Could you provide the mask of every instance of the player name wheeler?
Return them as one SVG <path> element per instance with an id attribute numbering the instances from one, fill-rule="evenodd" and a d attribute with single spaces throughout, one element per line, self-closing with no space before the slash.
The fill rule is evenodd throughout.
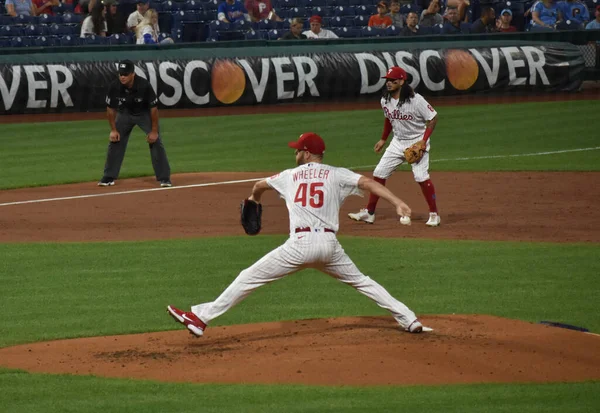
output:
<path id="1" fill-rule="evenodd" d="M 322 179 L 328 179 L 330 171 L 325 169 L 307 169 L 299 171 L 293 174 L 293 181 L 301 180 Z"/>

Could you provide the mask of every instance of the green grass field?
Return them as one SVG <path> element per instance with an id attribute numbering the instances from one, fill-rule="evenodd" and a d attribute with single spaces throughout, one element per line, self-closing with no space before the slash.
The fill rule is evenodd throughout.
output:
<path id="1" fill-rule="evenodd" d="M 0 244 L 0 300 L 4 311 L 0 321 L 0 347 L 52 339 L 171 330 L 179 328 L 163 311 L 168 302 L 184 307 L 213 298 L 244 268 L 282 242 L 285 236 L 260 236 L 249 242 L 247 236 L 145 242 Z M 0 412 L 390 412 L 596 412 L 600 403 L 600 382 L 535 384 L 379 387 L 333 387 L 177 384 L 78 376 L 33 374 L 0 368 Z M 535 322 L 548 319 L 584 326 L 600 334 L 597 304 L 600 300 L 600 247 L 596 244 L 571 244 L 340 238 L 345 249 L 358 265 L 419 314 L 469 313 L 490 314 Z M 579 119 L 593 119 L 600 108 L 598 101 L 565 102 L 439 108 L 440 123 L 433 137 L 432 169 L 450 171 L 501 171 L 506 170 L 599 171 L 600 149 L 515 157 L 509 155 L 576 150 L 600 147 L 596 125 Z M 327 163 L 367 169 L 378 161 L 371 148 L 380 136 L 382 121 L 380 110 L 229 117 L 170 119 L 162 121 L 165 143 L 174 173 L 196 171 L 272 171 L 292 167 L 293 158 L 286 144 L 308 129 L 322 134 L 328 144 Z M 75 122 L 2 126 L 0 160 L 5 167 L 1 189 L 97 180 L 101 175 L 108 132 L 106 122 Z M 352 289 L 314 271 L 306 271 L 264 287 L 212 324 L 219 325 L 318 317 L 386 314 Z M 148 150 L 139 131 L 132 136 L 122 171 L 125 177 L 152 175 Z M 405 257 L 423 255 L 429 258 L 415 268 L 407 268 Z M 456 161 L 460 158 L 495 157 Z"/>

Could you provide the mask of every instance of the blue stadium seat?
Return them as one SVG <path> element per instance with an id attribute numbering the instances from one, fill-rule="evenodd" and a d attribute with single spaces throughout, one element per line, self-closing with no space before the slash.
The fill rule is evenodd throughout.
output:
<path id="1" fill-rule="evenodd" d="M 297 0 L 297 4 L 307 8 L 318 7 L 325 7 L 326 5 L 326 0 Z"/>
<path id="2" fill-rule="evenodd" d="M 15 17 L 14 18 L 14 23 L 12 24 L 20 24 L 24 25 L 29 24 L 37 24 L 39 19 L 35 16 L 31 16 L 19 15 Z"/>
<path id="3" fill-rule="evenodd" d="M 341 17 L 337 16 L 338 17 L 332 17 L 329 21 L 328 27 L 336 28 L 348 27 L 352 27 L 354 26 L 354 22 L 352 18 Z"/>
<path id="4" fill-rule="evenodd" d="M 352 19 L 354 20 L 354 25 L 355 27 L 359 27 L 368 26 L 369 24 L 369 16 L 356 16 Z"/>
<path id="5" fill-rule="evenodd" d="M 240 19 L 242 20 L 235 21 L 233 24 L 232 30 L 245 31 L 246 31 L 250 30 L 252 26 L 251 22 L 246 21 L 245 19 Z"/>
<path id="6" fill-rule="evenodd" d="M 281 15 L 278 11 L 278 15 L 282 18 L 290 18 L 303 17 L 307 16 L 307 12 L 305 8 L 303 7 L 296 7 L 289 9 L 285 10 L 281 10 Z"/>
<path id="7" fill-rule="evenodd" d="M 184 6 L 184 3 L 170 0 L 163 4 L 163 10 L 166 11 L 171 11 L 175 12 L 183 10 Z"/>
<path id="8" fill-rule="evenodd" d="M 351 6 L 359 6 L 363 4 L 364 3 L 363 0 L 348 0 L 348 5 Z"/>
<path id="9" fill-rule="evenodd" d="M 184 9 L 187 10 L 202 10 L 203 8 L 202 3 L 198 0 L 187 0 L 184 5 Z"/>
<path id="10" fill-rule="evenodd" d="M 222 22 L 216 20 L 209 23 L 209 28 L 211 37 L 216 37 L 212 35 L 214 34 L 223 31 L 227 31 L 231 30 L 231 24 Z"/>
<path id="11" fill-rule="evenodd" d="M 420 7 L 414 4 L 405 4 L 400 7 L 400 13 L 404 15 L 406 15 L 410 12 L 415 12 L 420 16 L 421 11 L 422 11 Z"/>
<path id="12" fill-rule="evenodd" d="M 211 0 L 203 2 L 203 9 L 206 10 L 212 10 L 216 12 L 218 8 L 219 4 L 219 0 Z"/>
<path id="13" fill-rule="evenodd" d="M 186 22 L 195 22 L 200 20 L 197 12 L 190 10 L 183 11 L 183 10 L 172 14 L 174 15 L 173 16 L 173 24 L 176 24 Z"/>
<path id="14" fill-rule="evenodd" d="M 23 34 L 23 35 L 28 36 L 41 36 L 47 34 L 47 29 L 45 25 L 27 25 L 22 28 Z"/>
<path id="15" fill-rule="evenodd" d="M 0 26 L 9 25 L 10 25 L 14 24 L 14 20 L 13 17 L 10 16 L 0 15 Z"/>
<path id="16" fill-rule="evenodd" d="M 166 2 L 162 2 L 160 3 L 154 3 L 152 6 L 159 14 L 170 10 L 166 9 Z"/>
<path id="17" fill-rule="evenodd" d="M 39 24 L 49 24 L 47 25 L 54 23 L 62 23 L 62 16 L 60 15 L 55 15 L 41 14 L 43 15 L 39 16 L 39 21 L 38 19 Z"/>
<path id="18" fill-rule="evenodd" d="M 79 43 L 79 44 L 84 45 L 97 45 L 108 44 L 109 41 L 107 37 L 93 35 L 83 38 L 80 38 Z"/>
<path id="19" fill-rule="evenodd" d="M 391 37 L 400 35 L 402 31 L 399 27 L 393 25 L 391 26 L 386 28 L 385 31 L 385 36 Z"/>
<path id="20" fill-rule="evenodd" d="M 258 21 L 256 25 L 258 30 L 271 30 L 276 28 L 276 25 L 274 21 L 269 20 L 265 19 L 266 20 L 262 20 Z"/>
<path id="21" fill-rule="evenodd" d="M 33 40 L 27 37 L 16 36 L 11 38 L 10 46 L 13 47 L 29 47 L 33 45 Z"/>
<path id="22" fill-rule="evenodd" d="M 281 30 L 273 29 L 274 30 L 270 30 L 267 32 L 267 36 L 268 40 L 277 40 L 282 36 L 286 33 L 285 32 Z"/>
<path id="23" fill-rule="evenodd" d="M 360 6 L 350 6 L 350 8 L 353 8 L 356 15 L 366 16 L 370 17 L 377 13 L 377 7 L 372 5 L 364 5 Z"/>
<path id="24" fill-rule="evenodd" d="M 340 28 L 333 29 L 334 33 L 339 36 L 337 37 L 344 38 L 356 38 L 361 36 L 361 29 L 356 28 L 352 27 L 338 27 Z"/>
<path id="25" fill-rule="evenodd" d="M 263 38 L 261 34 L 258 33 L 260 32 L 253 30 L 251 30 L 245 33 L 245 40 L 259 40 Z"/>
<path id="26" fill-rule="evenodd" d="M 292 8 L 297 6 L 297 0 L 279 0 L 276 7 L 274 6 L 277 10 L 283 9 Z"/>
<path id="27" fill-rule="evenodd" d="M 361 28 L 361 36 L 364 37 L 381 37 L 385 36 L 385 29 L 380 29 L 371 27 Z"/>
<path id="28" fill-rule="evenodd" d="M 0 37 L 0 48 L 6 48 L 11 47 L 11 42 L 10 38 L 2 37 Z"/>
<path id="29" fill-rule="evenodd" d="M 464 34 L 469 34 L 471 31 L 471 23 L 463 22 L 462 21 L 460 25 L 461 29 L 461 32 Z"/>
<path id="30" fill-rule="evenodd" d="M 333 12 L 333 16 L 337 17 L 338 16 L 352 16 L 356 15 L 356 11 L 355 8 L 351 7 L 345 7 L 342 6 L 335 8 Z"/>
<path id="31" fill-rule="evenodd" d="M 350 6 L 350 1 L 348 0 L 325 0 L 328 7 L 337 7 L 341 6 L 346 7 Z"/>
<path id="32" fill-rule="evenodd" d="M 71 35 L 65 35 L 59 37 L 59 45 L 62 46 L 74 46 L 79 45 L 79 38 L 75 36 Z"/>
<path id="33" fill-rule="evenodd" d="M 0 27 L 0 36 L 7 37 L 23 36 L 23 34 L 22 27 L 13 25 L 13 26 L 6 25 Z"/>
<path id="34" fill-rule="evenodd" d="M 32 46 L 37 47 L 44 47 L 51 46 L 50 42 L 48 37 L 44 36 L 40 36 L 33 39 Z"/>
<path id="35" fill-rule="evenodd" d="M 74 13 L 75 4 L 69 4 L 61 2 L 60 1 L 58 6 L 53 6 L 53 12 L 55 13 L 59 13 L 63 14 L 64 13 Z"/>
<path id="36" fill-rule="evenodd" d="M 109 44 L 126 44 L 130 43 L 130 41 L 128 37 L 122 34 L 114 34 L 110 36 L 109 35 L 108 40 Z"/>
<path id="37" fill-rule="evenodd" d="M 443 24 L 439 24 L 431 27 L 431 34 L 436 35 L 442 34 L 441 33 L 443 27 Z M 421 29 L 423 29 L 422 27 Z"/>
<path id="38" fill-rule="evenodd" d="M 311 16 L 313 15 L 317 15 L 323 17 L 328 17 L 332 15 L 332 11 L 330 8 L 326 7 L 314 7 L 311 9 L 307 9 L 307 14 Z"/>

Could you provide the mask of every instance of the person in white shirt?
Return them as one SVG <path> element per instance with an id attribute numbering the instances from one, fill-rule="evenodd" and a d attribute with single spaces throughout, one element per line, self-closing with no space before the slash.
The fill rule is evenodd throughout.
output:
<path id="1" fill-rule="evenodd" d="M 331 31 L 326 29 L 322 29 L 322 18 L 317 15 L 313 15 L 309 20 L 310 25 L 311 29 L 302 33 L 309 39 L 336 39 L 339 37 L 335 33 Z"/>
<path id="2" fill-rule="evenodd" d="M 401 164 L 405 162 L 404 150 L 410 146 L 422 140 L 426 143 L 426 152 L 421 160 L 411 165 L 414 178 L 420 186 L 429 208 L 429 218 L 425 225 L 436 228 L 441 222 L 437 207 L 435 190 L 429 174 L 429 164 L 430 138 L 437 123 L 437 112 L 421 95 L 415 92 L 408 83 L 407 73 L 401 67 L 395 66 L 390 68 L 384 77 L 386 88 L 385 96 L 380 101 L 385 117 L 384 128 L 381 138 L 374 146 L 374 150 L 377 154 L 382 150 L 391 131 L 393 131 L 393 139 L 381 158 L 373 173 L 374 180 L 385 186 L 386 181 Z M 371 194 L 367 206 L 356 213 L 347 214 L 351 219 L 373 224 L 375 219 L 375 210 L 379 197 L 375 194 Z"/>
<path id="3" fill-rule="evenodd" d="M 148 9 L 144 16 L 143 20 L 136 26 L 136 44 L 146 44 L 169 43 L 173 43 L 172 38 L 166 38 L 159 42 L 158 19 L 158 14 L 156 10 L 152 9 Z"/>
<path id="4" fill-rule="evenodd" d="M 183 311 L 171 305 L 167 307 L 168 313 L 197 337 L 202 336 L 209 322 L 223 314 L 241 301 L 257 288 L 306 268 L 314 268 L 354 288 L 391 313 L 402 329 L 411 333 L 419 333 L 432 330 L 422 325 L 413 311 L 389 294 L 385 288 L 361 272 L 344 251 L 336 237 L 339 226 L 339 209 L 346 198 L 351 195 L 362 195 L 362 190 L 370 191 L 391 203 L 399 216 L 410 217 L 411 210 L 404 202 L 383 186 L 368 178 L 346 169 L 323 164 L 325 143 L 319 135 L 309 132 L 301 135 L 297 141 L 291 142 L 287 145 L 295 150 L 295 160 L 298 167 L 287 170 L 256 183 L 249 198 L 259 204 L 265 191 L 274 190 L 285 200 L 289 213 L 290 237 L 284 244 L 267 254 L 250 267 L 242 271 L 216 300 L 191 307 L 191 311 Z"/>
<path id="5" fill-rule="evenodd" d="M 106 17 L 106 10 L 103 3 L 100 0 L 94 3 L 90 16 L 89 14 L 82 23 L 80 35 L 81 39 L 82 38 L 90 37 L 95 35 L 98 36 L 105 37 L 108 30 L 105 15 Z"/>
<path id="6" fill-rule="evenodd" d="M 135 32 L 138 24 L 142 22 L 144 15 L 149 9 L 149 0 L 138 0 L 137 7 L 136 11 L 132 12 L 129 16 L 127 20 L 127 27 L 130 31 Z"/>

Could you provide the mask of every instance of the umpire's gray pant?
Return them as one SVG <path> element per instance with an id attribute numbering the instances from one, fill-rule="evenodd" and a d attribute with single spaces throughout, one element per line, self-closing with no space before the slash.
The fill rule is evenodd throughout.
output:
<path id="1" fill-rule="evenodd" d="M 151 116 L 149 111 L 141 113 L 140 115 L 133 115 L 125 111 L 117 113 L 115 124 L 116 128 L 120 135 L 120 141 L 116 142 L 110 142 L 108 146 L 107 157 L 104 172 L 104 177 L 107 178 L 117 179 L 120 171 L 125 154 L 130 134 L 134 126 L 137 125 L 147 134 L 151 131 L 152 127 Z M 152 163 L 157 181 L 170 180 L 170 168 L 165 149 L 160 136 L 160 126 L 159 129 L 159 137 L 155 142 L 149 145 Z"/>

